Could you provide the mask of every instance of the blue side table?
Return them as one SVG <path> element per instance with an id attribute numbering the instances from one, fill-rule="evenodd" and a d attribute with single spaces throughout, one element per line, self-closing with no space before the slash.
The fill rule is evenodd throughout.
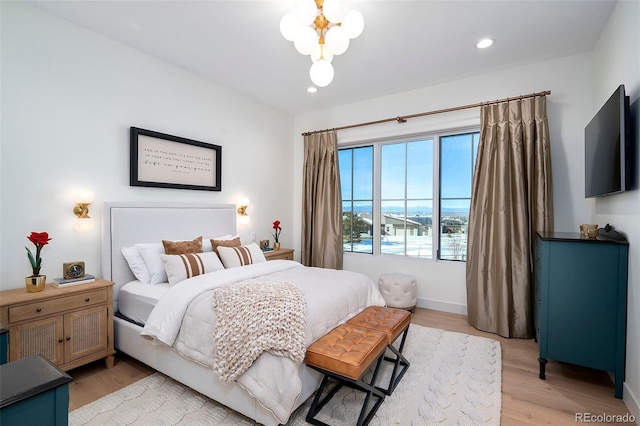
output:
<path id="1" fill-rule="evenodd" d="M 54 425 L 59 426 L 66 426 L 68 422 L 69 392 L 68 383 L 73 379 L 45 358 L 39 355 L 36 355 L 5 364 L 0 365 L 0 423 L 4 426 Z"/>

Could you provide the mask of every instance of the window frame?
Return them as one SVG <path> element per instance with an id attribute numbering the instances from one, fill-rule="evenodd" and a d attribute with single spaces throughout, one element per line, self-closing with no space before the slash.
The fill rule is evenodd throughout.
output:
<path id="1" fill-rule="evenodd" d="M 395 258 L 412 261 L 441 262 L 466 262 L 466 258 L 461 260 L 449 259 L 440 259 L 441 239 L 440 235 L 441 217 L 441 204 L 440 200 L 441 186 L 441 138 L 449 136 L 461 135 L 480 132 L 480 125 L 467 126 L 419 132 L 408 135 L 399 135 L 382 138 L 353 141 L 338 144 L 338 150 L 351 149 L 368 146 L 373 146 L 372 167 L 373 193 L 372 224 L 373 222 L 372 253 L 353 251 L 343 251 L 346 256 L 358 255 L 381 256 L 388 258 Z M 381 252 L 381 198 L 381 156 L 382 146 L 400 143 L 405 144 L 423 140 L 432 140 L 433 146 L 433 156 L 434 162 L 433 166 L 432 213 L 432 250 L 431 257 L 421 257 L 402 255 L 385 254 Z M 404 202 L 410 201 L 405 195 Z M 344 201 L 341 193 L 341 206 Z M 354 202 L 353 193 L 350 202 Z M 405 237 L 405 252 L 406 250 L 406 235 Z"/>

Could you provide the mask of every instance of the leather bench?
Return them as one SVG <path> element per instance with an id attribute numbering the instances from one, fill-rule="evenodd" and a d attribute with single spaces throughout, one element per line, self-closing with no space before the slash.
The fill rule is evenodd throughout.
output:
<path id="1" fill-rule="evenodd" d="M 384 357 L 384 360 L 394 363 L 394 366 L 387 389 L 383 389 L 386 395 L 391 395 L 409 367 L 410 363 L 402 354 L 411 319 L 411 314 L 406 310 L 384 307 L 370 306 L 365 309 L 354 317 L 347 321 L 348 324 L 375 330 L 385 333 L 387 340 L 387 346 L 395 356 L 391 357 Z M 398 348 L 392 346 L 401 334 L 402 338 Z"/>
<path id="2" fill-rule="evenodd" d="M 367 425 L 385 398 L 385 393 L 379 389 L 375 387 L 375 382 L 387 345 L 387 335 L 380 331 L 349 324 L 340 324 L 308 347 L 305 361 L 308 366 L 324 374 L 323 379 L 306 416 L 306 421 L 315 425 L 327 425 L 314 418 L 343 385 L 365 392 L 366 396 L 356 425 Z M 327 386 L 329 377 L 335 379 L 338 383 L 321 399 L 322 394 Z M 375 363 L 375 367 L 370 383 L 363 380 L 364 373 Z M 367 410 L 371 397 L 377 398 L 371 409 Z"/>

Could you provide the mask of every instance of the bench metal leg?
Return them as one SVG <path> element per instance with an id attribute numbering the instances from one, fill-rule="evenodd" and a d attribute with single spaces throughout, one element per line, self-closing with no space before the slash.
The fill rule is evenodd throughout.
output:
<path id="1" fill-rule="evenodd" d="M 409 326 L 407 326 L 403 333 L 400 345 L 397 350 L 393 345 L 395 341 L 386 347 L 394 353 L 395 357 L 389 357 L 385 356 L 383 360 L 392 362 L 394 365 L 391 377 L 387 388 L 378 388 L 381 390 L 387 395 L 391 395 L 406 372 L 410 365 L 410 363 L 402 354 L 408 332 Z"/>
<path id="2" fill-rule="evenodd" d="M 330 426 L 314 417 L 321 411 L 321 410 L 344 385 L 364 392 L 366 396 L 357 421 L 357 426 L 366 426 L 371 420 L 384 400 L 386 394 L 380 389 L 374 386 L 384 355 L 384 351 L 377 359 L 376 366 L 371 379 L 371 383 L 367 383 L 361 378 L 354 380 L 311 365 L 310 367 L 324 374 L 324 377 L 320 386 L 316 392 L 314 399 L 310 407 L 306 417 L 306 422 L 319 426 Z M 327 384 L 329 377 L 339 381 L 329 392 L 324 398 L 320 399 L 323 392 Z M 372 396 L 378 398 L 370 410 L 367 410 L 370 400 Z"/>

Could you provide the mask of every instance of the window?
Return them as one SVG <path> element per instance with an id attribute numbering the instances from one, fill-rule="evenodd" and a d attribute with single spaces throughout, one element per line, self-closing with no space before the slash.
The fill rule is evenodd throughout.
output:
<path id="1" fill-rule="evenodd" d="M 440 259 L 453 260 L 466 260 L 466 254 L 472 182 L 479 140 L 479 132 L 445 136 L 440 138 L 440 233 L 439 237 Z"/>
<path id="2" fill-rule="evenodd" d="M 342 198 L 343 223 L 343 243 L 345 252 L 373 253 L 373 145 L 339 150 L 339 162 Z"/>
<path id="3" fill-rule="evenodd" d="M 351 252 L 447 260 L 466 260 L 467 231 L 473 173 L 478 148 L 479 132 L 474 131 L 454 134 L 427 134 L 413 139 L 384 141 L 339 149 L 340 174 L 342 189 L 343 226 L 344 252 Z"/>
<path id="4" fill-rule="evenodd" d="M 433 208 L 433 139 L 424 139 L 415 141 L 389 143 L 380 146 L 381 153 L 380 182 L 380 210 L 381 234 L 380 253 L 417 257 L 432 257 L 431 219 Z"/>

